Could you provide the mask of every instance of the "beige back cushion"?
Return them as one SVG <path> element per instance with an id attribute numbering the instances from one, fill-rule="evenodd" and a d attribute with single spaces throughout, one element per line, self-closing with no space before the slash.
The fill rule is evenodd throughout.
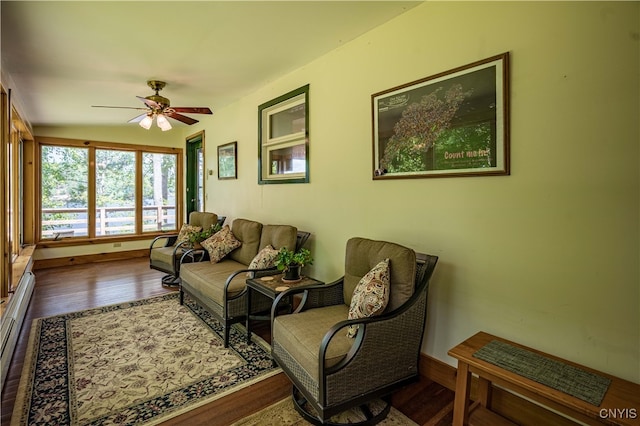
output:
<path id="1" fill-rule="evenodd" d="M 259 247 L 262 230 L 263 225 L 261 223 L 245 219 L 235 219 L 232 224 L 232 231 L 236 239 L 242 242 L 241 246 L 230 253 L 229 257 L 238 262 L 248 266 L 259 251 Z"/>
<path id="2" fill-rule="evenodd" d="M 190 213 L 189 218 L 189 224 L 191 225 L 200 226 L 204 230 L 208 229 L 217 222 L 218 218 L 215 213 L 205 212 L 197 212 L 195 211 Z"/>
<path id="3" fill-rule="evenodd" d="M 295 250 L 297 238 L 297 228 L 289 225 L 264 225 L 262 229 L 262 233 L 259 248 L 260 250 L 269 245 L 278 250 L 283 247 L 285 247 L 290 250 Z"/>
<path id="4" fill-rule="evenodd" d="M 350 306 L 353 292 L 358 283 L 373 267 L 386 258 L 390 259 L 389 265 L 390 269 L 390 299 L 385 311 L 390 311 L 399 307 L 411 297 L 414 291 L 416 270 L 416 256 L 413 250 L 397 244 L 388 242 L 371 240 L 362 238 L 352 238 L 347 242 L 345 263 L 344 292 L 345 305 Z"/>

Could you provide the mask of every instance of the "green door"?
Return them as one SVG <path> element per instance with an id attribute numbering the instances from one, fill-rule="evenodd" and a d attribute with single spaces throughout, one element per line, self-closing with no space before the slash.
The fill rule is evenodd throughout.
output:
<path id="1" fill-rule="evenodd" d="M 204 211 L 204 166 L 203 143 L 203 131 L 187 140 L 186 177 L 186 218 L 188 219 L 190 213 L 194 211 Z"/>

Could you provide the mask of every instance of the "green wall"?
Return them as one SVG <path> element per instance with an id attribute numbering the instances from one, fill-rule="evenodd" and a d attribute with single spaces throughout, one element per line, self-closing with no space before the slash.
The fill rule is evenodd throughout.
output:
<path id="1" fill-rule="evenodd" d="M 446 351 L 480 329 L 640 383 L 640 148 L 640 43 L 640 2 L 427 2 L 229 106 L 215 106 L 216 114 L 185 130 L 177 146 L 183 146 L 186 135 L 205 129 L 207 168 L 214 171 L 206 180 L 206 209 L 233 219 L 241 216 L 269 223 L 290 223 L 314 234 L 310 244 L 317 261 L 307 272 L 327 281 L 341 276 L 346 240 L 353 235 L 393 241 L 441 257 L 431 285 L 428 322 L 422 351 L 455 366 Z M 372 181 L 371 94 L 507 51 L 511 53 L 511 176 Z M 305 84 L 310 84 L 310 184 L 257 185 L 257 106 Z M 215 174 L 216 146 L 238 140 L 238 180 L 218 181 Z"/>
<path id="2" fill-rule="evenodd" d="M 290 223 L 313 233 L 312 247 L 317 261 L 309 272 L 326 281 L 341 275 L 346 241 L 351 235 L 390 240 L 441 257 L 432 283 L 428 325 L 423 352 L 454 365 L 446 351 L 478 330 L 484 330 L 635 381 L 640 381 L 639 208 L 639 3 L 502 3 L 427 2 L 234 104 L 219 109 L 205 125 L 208 167 L 215 171 L 215 146 L 238 140 L 238 181 L 217 181 L 215 172 L 207 181 L 208 209 L 231 218 L 246 217 L 270 223 Z M 512 55 L 511 128 L 512 176 L 372 181 L 371 94 L 507 51 Z M 257 105 L 308 83 L 310 87 L 310 184 L 257 186 Z"/>

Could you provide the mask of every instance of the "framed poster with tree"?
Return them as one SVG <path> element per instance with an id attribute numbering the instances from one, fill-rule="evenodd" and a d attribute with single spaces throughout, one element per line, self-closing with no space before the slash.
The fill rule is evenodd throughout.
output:
<path id="1" fill-rule="evenodd" d="M 373 139 L 373 179 L 414 178 L 483 175 L 506 175 L 510 174 L 509 159 L 509 60 L 508 52 L 498 55 L 387 90 L 372 95 Z"/>

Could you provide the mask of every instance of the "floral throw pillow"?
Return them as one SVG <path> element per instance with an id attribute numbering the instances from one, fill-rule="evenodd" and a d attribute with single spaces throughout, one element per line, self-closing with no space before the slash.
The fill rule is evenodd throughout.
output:
<path id="1" fill-rule="evenodd" d="M 225 225 L 224 228 L 207 239 L 200 244 L 208 251 L 211 263 L 217 263 L 229 253 L 242 245 L 242 243 L 236 239 L 228 225 Z"/>
<path id="2" fill-rule="evenodd" d="M 256 255 L 249 265 L 249 269 L 262 269 L 269 268 L 274 266 L 275 259 L 279 251 L 274 249 L 272 245 L 267 245 Z M 254 274 L 251 272 L 247 272 L 247 277 L 252 278 Z"/>
<path id="3" fill-rule="evenodd" d="M 189 240 L 189 236 L 194 233 L 202 232 L 202 228 L 203 227 L 186 224 L 184 224 L 181 228 L 176 241 L 176 245 L 177 245 L 183 242 L 188 242 Z"/>
<path id="4" fill-rule="evenodd" d="M 348 315 L 348 319 L 359 319 L 381 314 L 386 307 L 389 301 L 390 274 L 389 263 L 389 259 L 384 259 L 368 272 L 359 282 L 354 291 Z M 357 334 L 358 326 L 349 326 L 347 336 L 353 338 Z"/>

